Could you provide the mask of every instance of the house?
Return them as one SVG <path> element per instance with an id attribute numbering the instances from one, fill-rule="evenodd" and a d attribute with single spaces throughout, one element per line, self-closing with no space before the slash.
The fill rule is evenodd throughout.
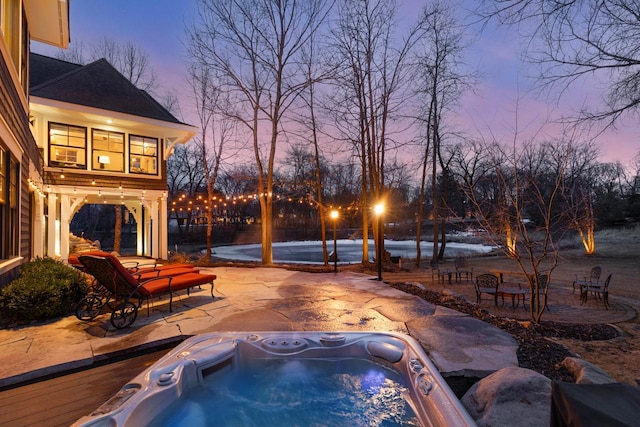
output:
<path id="1" fill-rule="evenodd" d="M 16 277 L 22 264 L 30 260 L 36 252 L 32 237 L 35 209 L 39 196 L 27 183 L 43 181 L 41 160 L 36 142 L 30 128 L 28 95 L 29 57 L 30 39 L 65 49 L 69 42 L 68 2 L 64 0 L 1 0 L 0 5 L 0 276 L 0 287 Z"/>
<path id="2" fill-rule="evenodd" d="M 31 187 L 42 197 L 36 197 L 32 225 L 34 240 L 33 256 L 48 256 L 66 260 L 69 254 L 70 223 L 75 213 L 85 204 L 123 205 L 136 221 L 136 255 L 166 259 L 168 254 L 167 229 L 168 221 L 166 160 L 176 144 L 184 144 L 195 135 L 197 128 L 181 122 L 144 91 L 138 89 L 103 58 L 84 66 L 32 53 L 30 69 L 30 122 L 43 161 L 42 180 L 30 180 Z"/>

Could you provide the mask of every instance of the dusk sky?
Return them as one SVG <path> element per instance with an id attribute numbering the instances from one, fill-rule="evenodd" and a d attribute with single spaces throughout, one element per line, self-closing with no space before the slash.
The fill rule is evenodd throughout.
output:
<path id="1" fill-rule="evenodd" d="M 552 99 L 546 100 L 526 94 L 530 85 L 531 65 L 519 61 L 521 40 L 510 29 L 489 27 L 481 35 L 473 34 L 467 57 L 467 66 L 480 71 L 481 76 L 475 93 L 464 96 L 455 122 L 470 134 L 482 135 L 486 139 L 494 137 L 504 142 L 512 140 L 516 121 L 516 102 L 518 98 L 518 128 L 530 131 L 538 130 L 547 117 L 570 114 L 571 110 L 582 105 L 597 102 L 597 83 L 586 82 L 565 95 L 559 105 Z M 185 25 L 193 20 L 197 5 L 196 0 L 70 0 L 71 44 L 82 42 L 86 48 L 106 36 L 120 43 L 132 42 L 143 48 L 150 56 L 153 67 L 163 86 L 178 94 L 189 92 L 184 85 L 186 51 L 183 45 Z M 640 127 L 635 120 L 627 119 L 619 123 L 616 130 L 608 131 L 597 139 L 602 154 L 601 161 L 621 161 L 626 167 L 632 158 L 640 152 Z M 425 4 L 425 0 L 407 0 L 402 3 L 402 12 L 408 27 Z M 188 98 L 180 98 L 182 120 L 195 125 L 197 121 L 189 118 L 190 107 Z M 54 56 L 56 51 L 34 42 L 31 48 L 36 52 Z M 557 130 L 554 126 L 546 126 L 540 137 L 552 137 Z M 464 4 L 475 4 L 475 0 L 457 0 Z M 460 16 L 467 15 L 461 8 Z"/>

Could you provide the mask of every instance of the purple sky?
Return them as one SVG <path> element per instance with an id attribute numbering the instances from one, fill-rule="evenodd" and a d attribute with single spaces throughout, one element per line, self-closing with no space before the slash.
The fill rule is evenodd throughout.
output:
<path id="1" fill-rule="evenodd" d="M 515 111 L 518 107 L 518 128 L 525 133 L 537 130 L 549 115 L 556 116 L 570 111 L 580 105 L 597 101 L 597 84 L 590 83 L 584 87 L 576 87 L 564 96 L 561 105 L 526 95 L 530 84 L 528 66 L 519 61 L 519 40 L 506 29 L 489 28 L 478 37 L 470 47 L 467 64 L 483 73 L 475 94 L 465 95 L 455 121 L 471 134 L 482 134 L 487 140 L 492 136 L 502 141 L 512 141 L 516 120 Z M 131 41 L 147 50 L 162 85 L 178 93 L 189 93 L 183 84 L 185 52 L 183 45 L 185 23 L 192 22 L 196 7 L 196 0 L 70 0 L 71 43 L 82 41 L 87 46 L 105 37 L 124 43 Z M 619 123 L 617 131 L 608 131 L 597 139 L 602 154 L 601 161 L 620 161 L 626 166 L 640 150 L 640 126 L 631 119 Z M 406 17 L 415 17 L 425 2 L 421 0 L 405 0 L 402 12 Z M 192 124 L 198 122 L 189 118 L 190 107 L 187 99 L 181 99 L 182 120 Z M 33 51 L 54 56 L 54 52 L 41 44 L 33 43 Z M 557 129 L 548 125 L 542 132 L 542 136 L 553 136 Z M 459 0 L 473 5 L 475 0 Z"/>

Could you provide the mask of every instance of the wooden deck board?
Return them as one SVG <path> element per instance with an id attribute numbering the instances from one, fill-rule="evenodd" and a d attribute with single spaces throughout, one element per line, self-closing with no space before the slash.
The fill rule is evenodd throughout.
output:
<path id="1" fill-rule="evenodd" d="M 165 350 L 91 369 L 0 392 L 0 425 L 8 427 L 45 426 L 68 426 L 83 416 L 89 414 L 112 396 L 131 379 L 144 370 L 169 350 Z"/>

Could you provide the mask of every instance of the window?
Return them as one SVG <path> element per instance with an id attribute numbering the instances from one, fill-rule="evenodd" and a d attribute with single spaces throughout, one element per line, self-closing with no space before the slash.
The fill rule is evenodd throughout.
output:
<path id="1" fill-rule="evenodd" d="M 92 170 L 100 170 L 120 172 L 124 172 L 124 134 L 122 133 L 99 130 L 92 130 Z"/>
<path id="2" fill-rule="evenodd" d="M 6 185 L 7 179 L 7 170 L 6 159 L 5 161 L 7 155 L 5 151 L 0 147 L 0 205 L 4 205 L 7 199 L 6 195 L 7 189 Z"/>
<path id="3" fill-rule="evenodd" d="M 0 146 L 0 259 L 6 259 L 17 256 L 19 248 L 18 233 L 18 199 L 19 163 L 6 151 Z"/>
<path id="4" fill-rule="evenodd" d="M 158 139 L 131 135 L 130 138 L 130 148 L 129 146 L 130 158 L 129 169 L 131 173 L 158 175 Z"/>
<path id="5" fill-rule="evenodd" d="M 53 166 L 73 168 L 86 169 L 86 128 L 54 123 L 49 123 L 49 166 Z"/>
<path id="6" fill-rule="evenodd" d="M 19 0 L 9 0 L 0 2 L 2 14 L 1 24 L 5 40 L 15 67 L 17 70 L 20 65 L 21 41 L 22 32 L 21 27 L 22 18 L 21 3 Z"/>
<path id="7" fill-rule="evenodd" d="M 10 161 L 9 171 L 10 175 L 9 184 L 9 199 L 8 232 L 8 256 L 11 257 L 18 256 L 19 252 L 18 225 L 19 218 L 18 217 L 18 193 L 19 171 L 19 165 L 15 159 L 11 158 Z"/>

